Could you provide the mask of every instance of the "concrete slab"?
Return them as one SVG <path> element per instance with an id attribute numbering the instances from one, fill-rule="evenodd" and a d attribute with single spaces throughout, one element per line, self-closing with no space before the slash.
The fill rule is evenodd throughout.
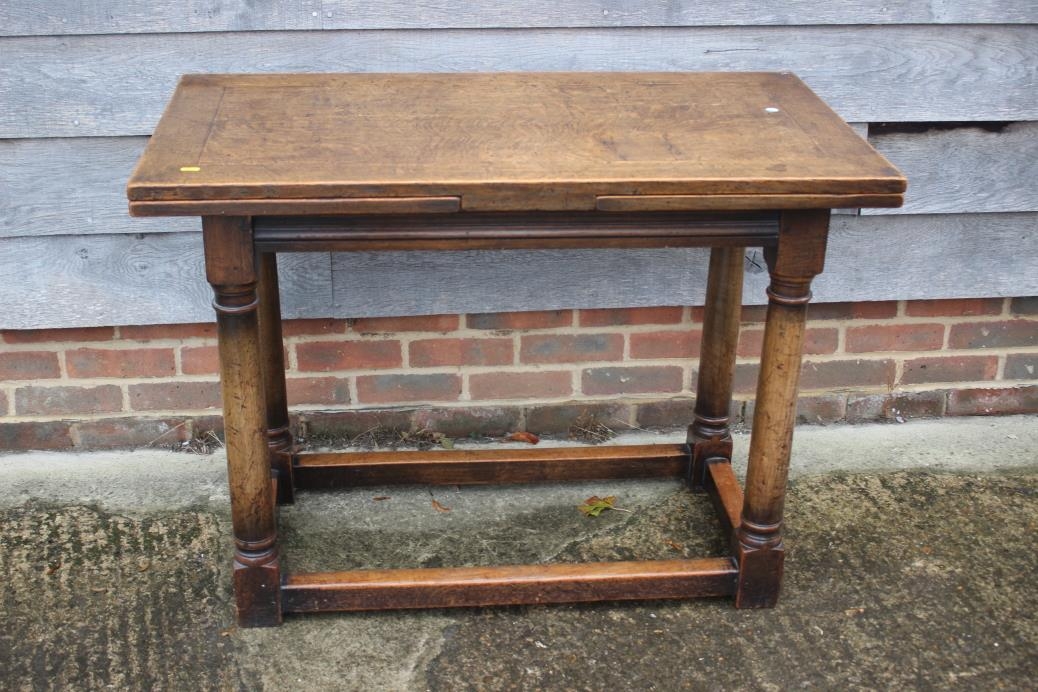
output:
<path id="1" fill-rule="evenodd" d="M 289 618 L 279 630 L 240 630 L 234 627 L 229 578 L 229 522 L 223 458 L 150 451 L 90 454 L 23 454 L 0 457 L 0 689 L 64 688 L 437 690 L 494 689 L 723 689 L 1028 688 L 1036 671 L 1038 558 L 1032 546 L 1038 522 L 1038 417 L 923 420 L 900 425 L 805 427 L 797 431 L 788 510 L 787 579 L 780 607 L 769 611 L 735 611 L 727 600 L 333 615 Z M 707 502 L 667 480 L 487 488 L 376 488 L 337 493 L 310 493 L 280 514 L 288 566 L 297 569 L 447 565 L 672 557 L 721 553 L 724 546 Z M 590 495 L 615 494 L 625 510 L 588 520 L 574 506 Z M 627 434 L 613 444 L 681 440 L 683 432 Z M 738 437 L 736 457 L 745 458 L 746 436 Z"/>

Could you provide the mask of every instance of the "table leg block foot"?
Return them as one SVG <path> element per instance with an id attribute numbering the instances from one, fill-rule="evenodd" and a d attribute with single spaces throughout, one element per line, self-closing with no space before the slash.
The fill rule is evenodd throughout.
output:
<path id="1" fill-rule="evenodd" d="M 704 437 L 690 436 L 690 445 L 692 449 L 690 474 L 688 483 L 691 488 L 697 490 L 703 490 L 707 482 L 707 465 L 712 461 L 731 461 L 733 446 L 731 436 L 725 432 L 724 436 Z"/>
<path id="2" fill-rule="evenodd" d="M 289 505 L 294 503 L 295 493 L 295 487 L 293 475 L 294 454 L 291 444 L 291 437 L 288 438 L 290 443 L 288 447 L 279 442 L 276 446 L 271 440 L 270 449 L 270 461 L 272 470 L 278 480 L 276 500 L 277 505 Z"/>
<path id="3" fill-rule="evenodd" d="M 278 559 L 262 564 L 245 564 L 241 560 L 253 561 L 239 554 L 234 560 L 233 576 L 236 598 L 238 625 L 242 627 L 269 627 L 281 625 L 282 620 L 281 593 L 281 572 Z"/>
<path id="4" fill-rule="evenodd" d="M 736 555 L 739 572 L 736 588 L 735 605 L 738 609 L 760 608 L 771 608 L 777 604 L 783 574 L 784 552 L 783 547 L 758 549 L 740 546 Z"/>

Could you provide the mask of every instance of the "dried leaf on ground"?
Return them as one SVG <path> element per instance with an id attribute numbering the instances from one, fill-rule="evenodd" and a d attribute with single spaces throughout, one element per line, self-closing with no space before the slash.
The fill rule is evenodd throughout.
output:
<path id="1" fill-rule="evenodd" d="M 451 508 L 444 505 L 438 502 L 434 497 L 431 502 L 432 506 L 438 512 L 445 513 L 451 511 Z"/>
<path id="2" fill-rule="evenodd" d="M 667 539 L 663 542 L 672 549 L 678 552 L 683 552 L 683 546 L 675 541 Z"/>
<path id="3" fill-rule="evenodd" d="M 584 515 L 591 517 L 597 517 L 604 511 L 608 509 L 614 509 L 614 505 L 616 498 L 615 496 L 610 496 L 603 498 L 597 496 L 593 496 L 583 501 L 585 502 L 577 507 Z"/>
<path id="4" fill-rule="evenodd" d="M 510 441 L 523 442 L 534 445 L 539 443 L 540 439 L 536 434 L 524 431 L 517 431 L 509 434 L 506 439 Z"/>
<path id="5" fill-rule="evenodd" d="M 391 499 L 391 497 L 389 496 L 376 496 L 371 499 L 374 501 L 385 501 Z"/>

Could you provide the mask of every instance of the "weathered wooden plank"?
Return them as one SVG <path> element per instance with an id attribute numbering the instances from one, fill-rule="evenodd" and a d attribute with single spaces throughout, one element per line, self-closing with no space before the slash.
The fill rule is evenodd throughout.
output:
<path id="1" fill-rule="evenodd" d="M 126 182 L 147 140 L 144 136 L 123 138 L 61 138 L 37 140 L 0 140 L 0 237 L 76 234 L 149 233 L 197 231 L 200 227 L 198 218 L 131 219 L 127 213 Z"/>
<path id="2" fill-rule="evenodd" d="M 703 304 L 708 252 L 696 249 L 618 251 L 542 251 L 366 253 L 332 255 L 335 310 L 344 316 L 364 308 L 384 314 L 475 312 L 641 305 Z M 979 214 L 889 217 L 834 216 L 826 272 L 814 282 L 815 301 L 888 300 L 911 298 L 973 297 L 1031 295 L 1038 291 L 1038 214 Z M 763 304 L 768 280 L 759 251 L 756 261 L 748 263 L 744 300 L 749 304 Z M 375 286 L 393 286 L 393 291 L 371 292 Z M 363 295 L 374 302 L 366 305 L 357 300 Z"/>
<path id="3" fill-rule="evenodd" d="M 791 70 L 798 74 L 848 121 L 1038 120 L 1038 91 L 1034 88 L 1038 58 L 1038 26 L 956 26 L 938 28 L 927 26 L 783 27 L 759 28 L 728 27 L 615 29 L 270 32 L 3 38 L 4 61 L 0 62 L 0 93 L 5 94 L 5 108 L 0 111 L 0 138 L 148 134 L 153 128 L 181 72 L 329 71 L 660 70 Z"/>
<path id="4" fill-rule="evenodd" d="M 703 250 L 559 251 L 356 253 L 329 255 L 284 255 L 280 263 L 283 274 L 286 316 L 370 316 L 595 307 L 702 304 L 708 255 Z M 179 233 L 147 236 L 63 236 L 5 239 L 0 257 L 0 329 L 211 321 L 210 292 L 203 279 L 200 234 Z M 815 282 L 815 301 L 877 300 L 1038 295 L 1038 213 L 927 215 L 867 217 L 839 216 L 833 219 L 826 271 Z M 757 250 L 757 260 L 747 263 L 746 303 L 764 303 L 767 278 Z M 329 289 L 329 271 L 335 288 Z"/>
<path id="5" fill-rule="evenodd" d="M 870 137 L 871 143 L 905 174 L 910 182 L 903 207 L 896 209 L 866 209 L 864 214 L 909 214 L 1038 211 L 1038 122 L 1013 123 L 997 131 L 990 131 L 977 127 L 936 128 L 923 132 L 904 132 Z"/>
<path id="6" fill-rule="evenodd" d="M 1032 213 L 834 217 L 826 261 L 826 271 L 815 280 L 812 288 L 817 302 L 837 301 L 1026 296 L 1038 294 L 1038 214 Z M 766 273 L 752 274 L 756 282 L 745 291 L 755 297 L 764 293 Z"/>
<path id="7" fill-rule="evenodd" d="M 420 6 L 401 0 L 383 2 L 334 0 L 258 3 L 247 0 L 191 0 L 185 3 L 168 0 L 125 2 L 117 0 L 53 0 L 43 3 L 33 0 L 7 0 L 0 8 L 0 36 L 138 33 L 166 33 L 302 29 L 389 29 L 619 27 L 762 25 L 927 24 L 1038 23 L 1038 7 L 1030 0 L 979 0 L 975 3 L 907 0 L 873 0 L 851 3 L 819 3 L 812 0 L 786 0 L 764 4 L 750 0 L 674 0 L 664 3 L 597 0 L 537 0 L 522 3 L 423 1 Z"/>
<path id="8" fill-rule="evenodd" d="M 145 236 L 118 235 L 66 236 L 5 239 L 0 257 L 0 299 L 6 307 L 0 317 L 0 328 L 18 329 L 69 326 L 212 322 L 211 291 L 204 280 L 201 233 L 171 233 Z M 330 256 L 323 253 L 305 253 L 279 258 L 284 314 L 296 316 L 325 309 L 331 304 Z"/>

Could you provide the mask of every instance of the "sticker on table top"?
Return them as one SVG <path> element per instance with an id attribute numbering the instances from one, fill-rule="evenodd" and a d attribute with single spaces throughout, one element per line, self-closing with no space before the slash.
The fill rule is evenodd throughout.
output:
<path id="1" fill-rule="evenodd" d="M 198 166 L 183 166 L 178 169 L 182 172 L 200 172 L 201 168 Z"/>

